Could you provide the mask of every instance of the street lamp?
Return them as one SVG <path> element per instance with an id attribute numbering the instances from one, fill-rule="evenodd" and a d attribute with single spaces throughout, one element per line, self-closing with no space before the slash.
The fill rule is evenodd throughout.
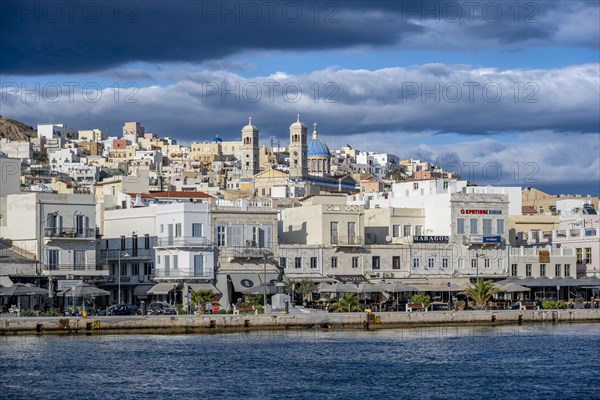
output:
<path id="1" fill-rule="evenodd" d="M 130 257 L 128 253 L 126 253 L 121 257 L 121 250 L 119 250 L 118 255 L 118 304 L 121 304 L 121 258 L 125 258 L 126 258 Z"/>

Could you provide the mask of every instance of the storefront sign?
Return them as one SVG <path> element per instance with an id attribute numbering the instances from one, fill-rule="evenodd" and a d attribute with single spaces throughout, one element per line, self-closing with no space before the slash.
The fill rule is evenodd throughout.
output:
<path id="1" fill-rule="evenodd" d="M 83 281 L 81 280 L 58 280 L 57 283 L 57 290 L 60 291 L 69 289 L 75 285 L 83 283 Z"/>
<path id="2" fill-rule="evenodd" d="M 471 235 L 473 236 L 469 236 L 469 242 L 472 243 L 483 243 L 483 236 L 475 236 Z"/>
<path id="3" fill-rule="evenodd" d="M 488 215 L 498 215 L 502 214 L 501 210 L 495 210 L 475 209 L 461 209 L 460 212 L 461 214 Z"/>
<path id="4" fill-rule="evenodd" d="M 417 236 L 413 236 L 413 243 L 448 243 L 449 241 L 449 236 L 431 236 L 415 235 Z"/>
<path id="5" fill-rule="evenodd" d="M 502 241 L 502 237 L 500 236 L 484 236 L 483 239 L 483 243 L 501 243 Z"/>
<path id="6" fill-rule="evenodd" d="M 546 250 L 539 250 L 539 263 L 549 263 L 550 261 L 550 252 Z"/>

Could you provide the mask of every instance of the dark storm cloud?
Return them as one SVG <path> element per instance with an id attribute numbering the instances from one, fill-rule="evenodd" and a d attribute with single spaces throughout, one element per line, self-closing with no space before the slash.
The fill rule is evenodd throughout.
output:
<path id="1" fill-rule="evenodd" d="M 594 46 L 598 43 L 597 2 L 569 2 L 433 1 L 390 1 L 370 2 L 348 1 L 256 1 L 122 1 L 118 2 L 92 1 L 73 2 L 57 1 L 8 0 L 0 2 L 0 73 L 25 75 L 85 72 L 114 68 L 130 62 L 202 62 L 219 59 L 247 50 L 280 50 L 291 51 L 337 49 L 363 45 L 380 46 L 399 44 L 405 48 L 423 49 L 477 47 L 532 42 L 543 44 L 563 44 Z"/>

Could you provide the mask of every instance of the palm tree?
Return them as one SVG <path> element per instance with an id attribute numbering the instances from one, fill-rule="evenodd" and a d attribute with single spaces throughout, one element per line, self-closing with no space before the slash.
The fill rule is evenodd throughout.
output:
<path id="1" fill-rule="evenodd" d="M 353 293 L 344 293 L 332 304 L 331 308 L 340 312 L 344 312 L 345 311 L 350 312 L 359 310 L 360 303 L 358 297 Z"/>
<path id="2" fill-rule="evenodd" d="M 191 290 L 192 298 L 192 306 L 199 305 L 201 313 L 204 313 L 205 305 L 212 302 L 213 298 L 217 295 L 211 290 Z"/>
<path id="3" fill-rule="evenodd" d="M 489 280 L 478 279 L 476 283 L 471 285 L 465 290 L 464 294 L 475 301 L 476 305 L 478 309 L 484 309 L 488 300 L 495 294 L 501 291 L 501 290 L 494 286 L 493 281 Z"/>
<path id="4" fill-rule="evenodd" d="M 296 284 L 296 286 L 295 290 L 303 295 L 303 300 L 307 300 L 309 295 L 316 291 L 316 286 L 314 282 L 310 280 L 306 279 L 302 279 L 301 281 Z"/>

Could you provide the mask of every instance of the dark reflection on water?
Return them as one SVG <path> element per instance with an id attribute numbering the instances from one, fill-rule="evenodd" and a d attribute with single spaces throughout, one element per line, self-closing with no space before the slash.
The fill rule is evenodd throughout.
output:
<path id="1" fill-rule="evenodd" d="M 291 399 L 342 399 L 411 398 L 453 399 L 494 398 L 592 399 L 600 397 L 600 324 L 562 324 L 486 327 L 400 329 L 371 332 L 355 331 L 306 331 L 233 333 L 224 335 L 182 335 L 172 336 L 148 335 L 5 337 L 0 338 L 0 399 L 238 399 L 286 398 Z"/>

